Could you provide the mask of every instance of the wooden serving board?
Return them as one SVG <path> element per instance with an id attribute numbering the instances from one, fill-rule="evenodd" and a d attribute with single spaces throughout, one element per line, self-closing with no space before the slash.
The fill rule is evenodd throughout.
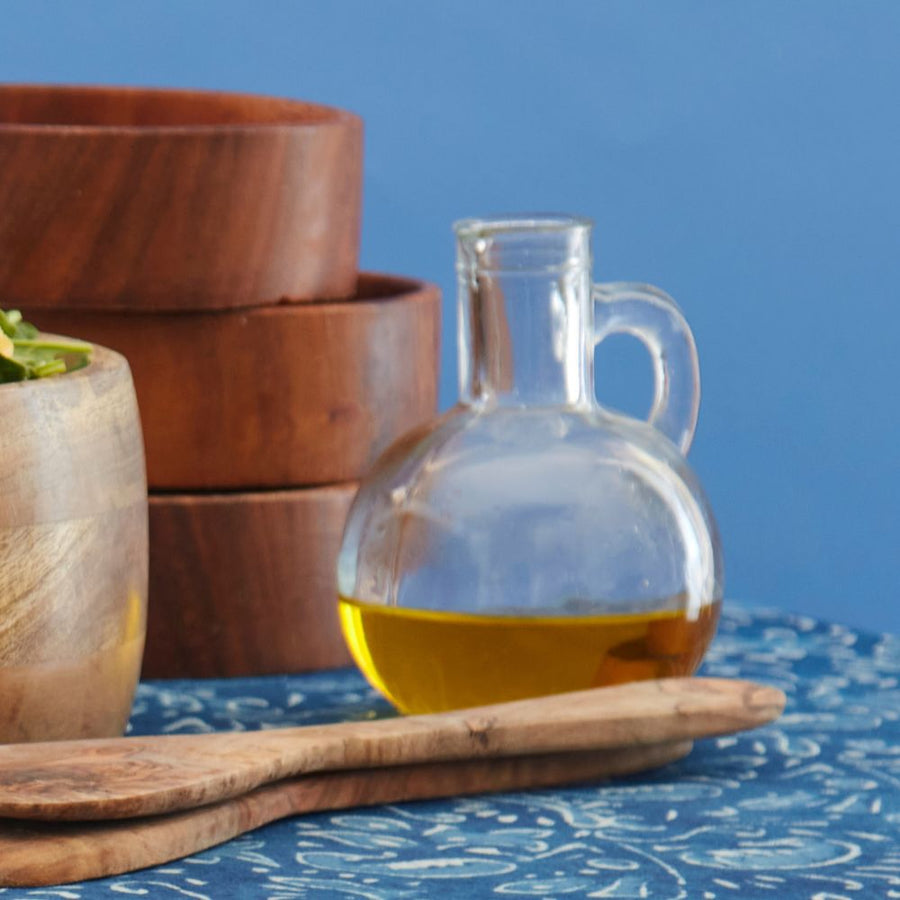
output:
<path id="1" fill-rule="evenodd" d="M 435 416 L 439 373 L 440 291 L 434 286 L 409 279 L 378 275 L 362 275 L 353 302 L 309 304 L 219 313 L 126 315 L 31 309 L 24 310 L 40 328 L 90 339 L 117 349 L 128 358 L 134 375 L 146 441 L 149 486 L 154 490 L 242 490 L 264 487 L 282 488 L 333 483 L 359 479 L 394 438 Z"/>
<path id="2" fill-rule="evenodd" d="M 346 514 L 356 490 L 356 483 L 307 489 L 221 494 L 163 494 L 150 497 L 150 599 L 144 677 L 213 677 L 302 671 L 348 665 L 351 661 L 339 628 L 336 607 L 336 562 Z"/>
<path id="3" fill-rule="evenodd" d="M 213 92 L 30 85 L 0 85 L 0 297 L 5 305 L 109 310 L 218 309 L 351 296 L 357 275 L 362 183 L 362 123 L 356 115 L 319 105 L 267 97 Z"/>

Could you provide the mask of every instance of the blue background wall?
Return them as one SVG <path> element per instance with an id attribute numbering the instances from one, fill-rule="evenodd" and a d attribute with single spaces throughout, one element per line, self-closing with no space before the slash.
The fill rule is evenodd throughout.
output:
<path id="1" fill-rule="evenodd" d="M 440 283 L 446 292 L 442 406 L 456 399 L 451 220 L 485 212 L 540 209 L 582 213 L 597 220 L 596 274 L 599 279 L 643 279 L 662 285 L 678 299 L 696 333 L 705 384 L 701 420 L 691 458 L 717 511 L 725 546 L 729 597 L 899 632 L 900 436 L 896 357 L 900 323 L 900 3 L 865 0 L 794 2 L 611 2 L 563 0 L 521 2 L 388 0 L 160 2 L 0 2 L 0 80 L 188 86 L 266 92 L 340 105 L 362 114 L 368 125 L 363 267 L 420 276 Z M 602 397 L 629 410 L 642 411 L 649 403 L 650 375 L 641 351 L 622 339 L 598 360 Z"/>

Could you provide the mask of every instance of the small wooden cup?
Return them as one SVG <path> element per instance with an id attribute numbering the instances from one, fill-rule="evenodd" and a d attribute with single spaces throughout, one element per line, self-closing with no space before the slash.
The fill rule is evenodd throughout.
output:
<path id="1" fill-rule="evenodd" d="M 300 490 L 223 494 L 150 495 L 150 607 L 144 677 L 210 677 L 295 672 L 346 665 L 351 662 L 337 618 L 336 564 L 345 518 L 356 489 L 356 483 Z"/>
<path id="2" fill-rule="evenodd" d="M 199 91 L 0 85 L 0 294 L 6 306 L 123 310 L 219 309 L 352 295 L 357 272 L 362 180 L 362 123 L 355 115 L 325 106 L 268 97 Z"/>
<path id="3" fill-rule="evenodd" d="M 438 287 L 398 276 L 361 275 L 353 302 L 331 302 L 214 313 L 123 315 L 26 308 L 26 315 L 45 330 L 77 334 L 121 351 L 131 363 L 142 416 L 151 489 L 183 491 L 297 487 L 355 480 L 363 476 L 383 449 L 401 434 L 434 417 L 437 404 L 441 311 Z"/>
<path id="4" fill-rule="evenodd" d="M 83 370 L 42 380 L 0 385 L 0 696 L 0 742 L 110 736 L 122 734 L 129 715 L 144 646 L 148 555 L 147 504 L 143 449 L 135 394 L 126 360 L 117 354 L 97 346 L 92 362 Z"/>

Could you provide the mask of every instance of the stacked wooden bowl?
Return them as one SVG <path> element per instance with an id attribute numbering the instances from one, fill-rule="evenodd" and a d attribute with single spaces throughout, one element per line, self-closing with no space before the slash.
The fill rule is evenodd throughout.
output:
<path id="1" fill-rule="evenodd" d="M 349 663 L 337 621 L 334 568 L 345 516 L 359 479 L 384 448 L 402 433 L 435 415 L 441 301 L 436 287 L 415 280 L 357 272 L 362 166 L 362 123 L 346 112 L 306 103 L 246 95 L 148 90 L 0 86 L 0 304 L 22 309 L 43 330 L 78 336 L 121 351 L 131 364 L 144 430 L 150 498 L 150 589 L 144 675 L 193 677 L 298 671 Z"/>

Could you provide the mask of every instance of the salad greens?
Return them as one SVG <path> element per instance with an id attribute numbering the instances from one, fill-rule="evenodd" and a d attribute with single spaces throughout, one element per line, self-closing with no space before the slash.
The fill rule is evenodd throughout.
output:
<path id="1" fill-rule="evenodd" d="M 19 310 L 4 311 L 0 308 L 0 384 L 50 376 L 75 370 L 88 364 L 93 349 L 90 344 L 65 338 L 42 336 L 36 327 L 24 321 Z"/>

